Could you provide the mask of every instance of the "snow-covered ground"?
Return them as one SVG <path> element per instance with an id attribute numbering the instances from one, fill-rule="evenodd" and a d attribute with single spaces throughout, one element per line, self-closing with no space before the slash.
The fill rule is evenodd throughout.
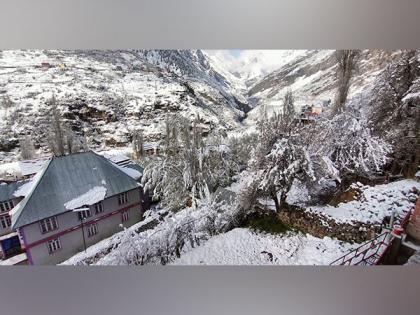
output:
<path id="1" fill-rule="evenodd" d="M 309 207 L 306 211 L 322 214 L 329 218 L 331 218 L 340 223 L 348 223 L 361 222 L 370 224 L 381 223 L 385 216 L 390 216 L 395 209 L 397 215 L 404 216 L 413 207 L 418 194 L 412 192 L 413 188 L 420 190 L 420 182 L 408 179 L 381 185 L 371 186 L 361 186 L 362 191 L 362 195 L 356 200 L 340 204 L 336 207 L 331 206 Z"/>
<path id="2" fill-rule="evenodd" d="M 354 245 L 326 237 L 322 239 L 299 233 L 290 232 L 279 235 L 275 235 L 258 232 L 245 228 L 236 228 L 227 233 L 215 236 L 202 245 L 184 254 L 172 264 L 181 265 L 271 265 L 327 265 L 333 261 L 359 245 L 355 244 Z"/>
<path id="3" fill-rule="evenodd" d="M 188 246 L 183 249 L 181 257 L 175 260 L 172 264 L 185 265 L 195 265 L 202 264 L 215 265 L 219 264 L 230 265 L 258 265 L 265 264 L 288 265 L 327 265 L 360 245 L 343 242 L 329 237 L 319 238 L 306 234 L 291 232 L 275 235 L 259 232 L 245 228 L 236 228 L 226 233 L 217 235 L 201 242 L 200 246 L 193 248 Z M 385 216 L 390 214 L 394 208 L 399 215 L 403 215 L 411 209 L 417 197 L 418 193 L 413 192 L 413 187 L 420 190 L 420 182 L 412 180 L 402 180 L 400 181 L 371 187 L 358 185 L 362 192 L 356 200 L 340 204 L 336 207 L 329 206 L 308 208 L 305 210 L 318 213 L 339 223 L 351 223 L 360 222 L 373 224 L 380 223 Z M 114 255 L 120 255 L 118 245 L 124 236 L 123 231 L 89 248 L 87 253 L 80 253 L 63 263 L 72 264 L 85 263 L 86 259 L 99 255 L 100 259 L 94 264 L 118 264 Z M 238 192 L 247 185 L 250 174 L 245 173 L 229 189 Z M 157 233 L 153 231 L 147 231 L 143 233 L 146 238 Z M 159 231 L 164 227 L 157 226 L 154 230 Z M 180 212 L 177 216 L 182 216 L 186 210 Z M 111 248 L 118 249 L 117 251 L 106 251 Z M 139 225 L 145 224 L 140 221 Z"/>

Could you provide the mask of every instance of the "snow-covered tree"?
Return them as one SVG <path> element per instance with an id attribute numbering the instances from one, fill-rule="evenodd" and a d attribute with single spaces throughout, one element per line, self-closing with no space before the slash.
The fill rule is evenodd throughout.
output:
<path id="1" fill-rule="evenodd" d="M 7 95 L 5 95 L 2 97 L 1 106 L 5 111 L 5 114 L 6 118 L 7 118 L 9 111 L 13 106 L 14 104 L 10 97 Z"/>
<path id="2" fill-rule="evenodd" d="M 217 187 L 227 185 L 238 169 L 230 149 L 227 145 L 222 143 L 214 137 L 206 141 L 203 140 L 200 129 L 197 121 L 191 125 L 189 121 L 179 116 L 175 116 L 167 121 L 166 126 L 169 135 L 165 141 L 165 149 L 162 157 L 152 160 L 145 168 L 143 177 L 143 181 L 146 190 L 153 191 L 154 197 L 160 200 L 164 206 L 174 210 L 180 209 L 191 203 L 196 194 L 202 187 L 207 186 L 214 192 Z"/>
<path id="3" fill-rule="evenodd" d="M 345 110 L 332 117 L 326 117 L 317 121 L 317 123 L 306 130 L 306 141 L 308 144 L 308 149 L 311 155 L 320 157 L 324 162 L 326 167 L 334 178 L 338 180 L 348 175 L 361 175 L 368 176 L 381 171 L 381 168 L 387 163 L 389 154 L 391 150 L 391 146 L 386 142 L 373 134 L 367 120 L 358 112 L 349 110 Z"/>
<path id="4" fill-rule="evenodd" d="M 225 232 L 237 226 L 240 221 L 243 214 L 235 201 L 229 204 L 224 201 L 219 200 L 218 195 L 211 193 L 207 186 L 203 186 L 197 192 L 197 197 L 194 201 L 192 207 L 185 208 L 176 213 L 169 213 L 159 225 L 152 229 L 140 233 L 136 233 L 130 229 L 125 229 L 122 236 L 119 241 L 102 260 L 97 263 L 101 264 L 124 265 L 166 264 L 179 257 L 183 251 L 187 250 L 199 245 L 204 241 L 216 234 Z"/>
<path id="5" fill-rule="evenodd" d="M 401 56 L 389 64 L 383 72 L 377 79 L 373 88 L 370 94 L 369 110 L 369 116 L 370 124 L 373 128 L 376 134 L 390 142 L 393 146 L 392 156 L 393 160 L 391 170 L 392 173 L 402 173 L 408 176 L 413 176 L 419 163 L 420 155 L 420 109 L 419 105 L 420 97 L 420 56 L 418 51 L 404 51 Z"/>
<path id="6" fill-rule="evenodd" d="M 249 133 L 251 134 L 246 134 L 230 136 L 225 139 L 228 147 L 230 148 L 231 156 L 233 158 L 240 169 L 244 169 L 247 165 L 250 158 L 250 152 L 255 148 L 257 141 L 257 133 Z"/>
<path id="7" fill-rule="evenodd" d="M 273 200 L 278 212 L 285 205 L 285 201 L 288 192 L 292 186 L 294 180 L 298 179 L 302 181 L 313 181 L 316 179 L 310 155 L 307 149 L 298 137 L 280 138 L 273 146 L 271 151 L 260 160 L 251 160 L 251 167 L 254 171 L 256 175 L 255 179 L 259 184 L 258 188 L 263 196 L 269 197 Z"/>
<path id="8" fill-rule="evenodd" d="M 294 120 L 296 116 L 296 113 L 294 105 L 294 98 L 293 94 L 291 90 L 288 90 L 285 94 L 283 102 L 283 115 L 286 122 L 290 124 L 293 123 Z"/>

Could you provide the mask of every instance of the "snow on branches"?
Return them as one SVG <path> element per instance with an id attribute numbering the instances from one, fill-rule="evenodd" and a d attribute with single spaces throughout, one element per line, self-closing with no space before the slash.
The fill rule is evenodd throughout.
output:
<path id="1" fill-rule="evenodd" d="M 336 179 L 349 173 L 368 176 L 380 171 L 382 167 L 386 164 L 388 160 L 387 156 L 391 151 L 391 146 L 380 138 L 373 135 L 366 119 L 358 115 L 347 110 L 331 117 L 327 117 L 319 121 L 307 131 L 309 150 L 312 155 L 320 156 L 329 170 L 330 174 Z"/>
<path id="2" fill-rule="evenodd" d="M 191 205 L 192 200 L 197 197 L 196 193 L 204 187 L 209 187 L 212 192 L 218 187 L 227 185 L 231 180 L 232 175 L 237 172 L 238 168 L 229 147 L 216 140 L 205 142 L 202 138 L 200 129 L 195 121 L 191 129 L 188 121 L 176 116 L 168 121 L 167 128 L 168 132 L 165 141 L 165 151 L 162 157 L 151 162 L 145 168 L 142 180 L 146 190 L 153 191 L 154 198 L 161 201 L 162 205 L 172 210 L 179 210 L 187 205 Z"/>
<path id="3" fill-rule="evenodd" d="M 295 179 L 303 181 L 313 181 L 316 179 L 311 158 L 306 148 L 297 137 L 280 138 L 273 146 L 272 150 L 260 160 L 252 160 L 251 165 L 256 172 L 256 179 L 259 183 L 258 187 L 263 195 L 268 196 L 274 200 L 276 206 L 276 210 L 280 211 L 280 206 L 284 205 L 288 193 Z M 261 159 L 261 155 L 255 155 L 258 157 Z"/>
<path id="4" fill-rule="evenodd" d="M 219 199 L 217 194 L 211 194 L 208 188 L 202 188 L 198 193 L 200 197 L 194 207 L 185 208 L 176 213 L 170 213 L 158 226 L 153 229 L 138 233 L 126 228 L 122 233 L 124 234 L 120 241 L 103 257 L 95 263 L 99 265 L 123 265 L 166 264 L 172 261 L 184 251 L 199 245 L 204 241 L 216 234 L 225 232 L 238 225 L 237 221 L 241 214 L 240 207 L 237 206 L 236 202 L 228 203 Z M 83 264 L 83 260 L 74 262 L 73 263 Z"/>
<path id="5" fill-rule="evenodd" d="M 391 151 L 391 146 L 380 138 L 373 135 L 366 119 L 357 112 L 353 112 L 349 109 L 345 109 L 331 116 L 320 117 L 315 123 L 302 127 L 296 121 L 284 123 L 286 117 L 278 116 L 259 122 L 258 135 L 258 143 L 252 154 L 252 158 L 249 163 L 250 170 L 254 172 L 255 180 L 258 184 L 258 193 L 263 196 L 268 196 L 275 201 L 277 212 L 286 201 L 287 195 L 293 187 L 310 194 L 317 194 L 328 191 L 336 186 L 334 182 L 339 182 L 350 174 L 354 175 L 369 176 L 377 172 L 388 162 L 388 155 Z M 290 201 L 297 198 L 289 198 Z"/>

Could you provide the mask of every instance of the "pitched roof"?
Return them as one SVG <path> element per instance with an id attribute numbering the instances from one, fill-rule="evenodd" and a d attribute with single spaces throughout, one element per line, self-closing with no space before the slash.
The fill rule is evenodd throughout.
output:
<path id="1" fill-rule="evenodd" d="M 0 202 L 10 200 L 15 198 L 18 197 L 14 195 L 17 190 L 28 181 L 17 181 L 19 182 L 4 183 L 0 183 Z"/>
<path id="2" fill-rule="evenodd" d="M 104 187 L 106 190 L 105 198 L 139 187 L 139 183 L 125 173 L 114 164 L 110 162 L 105 158 L 91 151 L 80 153 L 59 157 L 53 157 L 33 179 L 33 184 L 29 192 L 26 196 L 12 211 L 12 228 L 17 228 L 56 215 L 69 211 L 66 207 L 65 204 L 79 197 L 94 188 L 100 187 Z"/>
<path id="3" fill-rule="evenodd" d="M 134 163 L 130 163 L 123 166 L 126 168 L 130 168 L 136 170 L 142 175 L 144 172 L 144 168 L 138 164 Z"/>

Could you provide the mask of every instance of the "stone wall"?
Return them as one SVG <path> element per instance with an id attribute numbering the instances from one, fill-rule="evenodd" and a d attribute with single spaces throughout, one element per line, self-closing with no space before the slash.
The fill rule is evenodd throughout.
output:
<path id="1" fill-rule="evenodd" d="M 353 224 L 345 223 L 339 223 L 332 219 L 320 214 L 307 212 L 298 207 L 291 207 L 288 209 L 282 210 L 278 215 L 281 221 L 291 227 L 314 236 L 322 238 L 325 236 L 333 237 L 343 241 L 360 243 L 368 240 L 374 237 L 376 233 L 380 232 L 380 225 L 372 225 L 359 222 L 354 222 Z"/>

